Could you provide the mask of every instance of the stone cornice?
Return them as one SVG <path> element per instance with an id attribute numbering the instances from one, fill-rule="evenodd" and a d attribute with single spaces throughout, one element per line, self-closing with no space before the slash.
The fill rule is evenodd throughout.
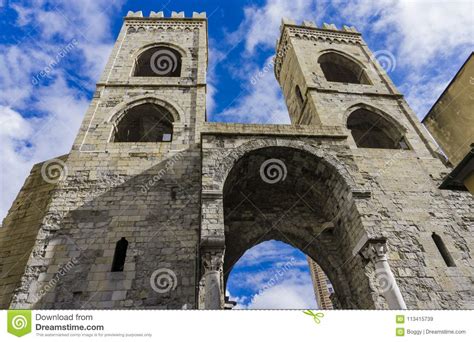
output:
<path id="1" fill-rule="evenodd" d="M 312 137 L 339 139 L 346 139 L 348 135 L 347 131 L 338 126 L 323 126 L 301 125 L 268 124 L 249 124 L 227 123 L 218 123 L 206 122 L 200 127 L 201 135 L 238 135 L 242 136 L 247 135 L 263 136 L 267 135 L 272 136 L 289 136 Z"/>

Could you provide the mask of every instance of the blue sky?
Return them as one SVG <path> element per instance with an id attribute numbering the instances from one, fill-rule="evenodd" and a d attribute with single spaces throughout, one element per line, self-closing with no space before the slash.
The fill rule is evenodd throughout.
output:
<path id="1" fill-rule="evenodd" d="M 320 26 L 323 22 L 356 26 L 372 50 L 390 56 L 386 65 L 390 75 L 419 117 L 423 117 L 444 89 L 473 49 L 474 31 L 474 3 L 468 0 L 456 1 L 394 1 L 390 0 L 364 1 L 263 0 L 259 1 L 211 1 L 185 0 L 181 1 L 125 0 L 0 0 L 0 132 L 1 162 L 0 217 L 4 217 L 33 164 L 68 152 L 94 91 L 95 83 L 99 77 L 122 23 L 122 19 L 128 10 L 142 10 L 146 16 L 151 11 L 163 10 L 168 17 L 172 10 L 185 11 L 188 16 L 194 11 L 207 11 L 209 20 L 208 118 L 214 121 L 266 123 L 289 123 L 288 113 L 272 70 L 265 72 L 265 67 L 271 61 L 282 15 L 300 22 L 304 19 L 313 20 Z M 246 289 L 234 296 L 252 298 Z M 251 80 L 261 70 L 263 74 L 256 83 Z M 272 243 L 255 248 L 272 247 Z M 241 305 L 252 304 L 249 299 Z"/>
<path id="2" fill-rule="evenodd" d="M 314 292 L 311 283 L 311 278 L 306 257 L 300 250 L 280 241 L 270 240 L 261 243 L 248 250 L 234 266 L 229 276 L 227 287 L 227 293 L 237 304 L 236 309 L 298 309 L 317 308 Z"/>

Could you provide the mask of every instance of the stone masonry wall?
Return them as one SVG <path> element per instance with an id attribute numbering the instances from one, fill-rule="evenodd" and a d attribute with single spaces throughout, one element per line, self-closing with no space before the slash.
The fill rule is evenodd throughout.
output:
<path id="1" fill-rule="evenodd" d="M 473 239 L 473 197 L 465 192 L 438 190 L 441 180 L 449 171 L 437 157 L 433 143 L 427 133 L 375 57 L 355 29 L 346 27 L 339 31 L 333 24 L 317 28 L 311 21 L 299 26 L 290 21 L 283 21 L 281 37 L 277 46 L 276 75 L 284 92 L 293 122 L 340 126 L 348 134 L 347 142 L 360 176 L 366 181 L 364 186 L 371 194 L 368 210 L 372 212 L 371 216 L 365 218 L 365 225 L 373 227 L 381 235 L 386 236 L 390 252 L 389 261 L 409 308 L 472 308 L 474 263 L 472 259 Z M 390 121 L 405 137 L 410 150 L 389 150 L 358 148 L 346 126 L 348 115 L 359 107 L 370 110 Z M 355 84 L 328 82 L 318 64 L 318 57 L 329 51 L 334 51 L 360 64 L 372 84 Z M 456 267 L 447 267 L 431 237 L 432 232 L 441 236 L 456 262 Z M 297 83 L 305 96 L 305 106 L 300 112 L 295 109 L 294 89 Z"/>
<path id="2" fill-rule="evenodd" d="M 34 246 L 41 223 L 48 209 L 52 194 L 56 187 L 55 182 L 45 182 L 44 179 L 49 160 L 45 162 L 37 164 L 33 167 L 29 175 L 2 224 L 2 229 L 0 229 L 0 309 L 8 308 L 14 291 L 20 284 L 21 277 L 25 272 L 25 267 L 31 252 Z M 64 156 L 59 158 L 63 162 L 68 156 Z"/>
<path id="3" fill-rule="evenodd" d="M 205 119 L 205 82 L 207 63 L 207 20 L 196 13 L 193 18 L 185 18 L 173 13 L 173 18 L 163 18 L 159 13 L 150 18 L 143 18 L 140 13 L 129 13 L 125 21 L 64 168 L 65 176 L 58 183 L 47 212 L 42 221 L 36 241 L 21 282 L 10 305 L 19 308 L 134 308 L 138 307 L 159 308 L 193 308 L 196 300 L 197 247 L 199 243 L 200 150 L 197 144 L 201 136 L 195 132 Z M 174 118 L 172 142 L 148 143 L 120 143 L 112 141 L 113 129 L 130 108 L 144 103 L 154 103 L 169 111 Z M 135 60 L 142 51 L 157 44 L 174 48 L 182 54 L 181 77 L 134 77 L 133 72 Z M 110 272 L 116 243 L 123 237 L 128 241 L 127 256 L 123 272 Z"/>
<path id="4" fill-rule="evenodd" d="M 157 13 L 146 19 L 139 13 L 130 13 L 125 21 L 70 153 L 53 161 L 61 167 L 59 178 L 46 179 L 41 164 L 35 166 L 5 220 L 0 235 L 0 307 L 27 308 L 147 308 L 172 309 L 201 307 L 199 298 L 206 294 L 198 289 L 203 275 L 201 250 L 203 241 L 213 248 L 224 238 L 229 252 L 223 272 L 229 271 L 229 258 L 241 255 L 261 230 L 250 230 L 246 220 L 255 208 L 247 204 L 231 216 L 228 209 L 232 202 L 226 194 L 238 198 L 238 187 L 252 189 L 273 223 L 278 221 L 282 203 L 299 200 L 292 190 L 304 191 L 304 181 L 315 185 L 307 199 L 314 212 L 300 202 L 282 225 L 280 235 L 274 231 L 267 237 L 283 239 L 304 251 L 321 265 L 335 286 L 339 301 L 344 308 L 388 308 L 376 279 L 374 266 L 360 253 L 363 242 L 369 239 L 387 239 L 389 265 L 409 309 L 474 308 L 473 215 L 474 201 L 468 193 L 437 189 L 443 177 L 449 171 L 436 156 L 429 137 L 387 75 L 375 61 L 370 51 L 354 28 L 345 28 L 341 31 L 330 25 L 318 30 L 310 21 L 299 26 L 285 22 L 278 45 L 275 73 L 283 91 L 293 125 L 259 125 L 206 123 L 207 20 L 197 13 L 190 19 L 174 12 L 172 19 Z M 168 110 L 173 117 L 173 141 L 157 143 L 118 143 L 112 141 L 114 129 L 129 108 L 144 103 L 154 103 Z M 359 149 L 346 126 L 348 114 L 359 108 L 369 109 L 387 119 L 404 135 L 410 150 Z M 183 56 L 181 77 L 134 77 L 132 73 L 136 57 L 147 48 L 159 43 L 177 49 Z M 319 54 L 330 50 L 339 51 L 360 63 L 371 81 L 370 85 L 336 84 L 325 80 L 317 61 Z M 291 166 L 290 185 L 258 188 L 258 161 L 271 157 L 283 159 Z M 124 236 L 129 243 L 123 272 L 111 272 L 115 245 Z M 455 268 L 446 265 L 431 237 L 433 232 L 441 237 L 456 263 Z M 305 99 L 302 108 L 294 94 L 297 84 Z M 256 220 L 256 227 L 265 227 L 265 220 Z M 222 265 L 211 265 L 220 271 Z"/>

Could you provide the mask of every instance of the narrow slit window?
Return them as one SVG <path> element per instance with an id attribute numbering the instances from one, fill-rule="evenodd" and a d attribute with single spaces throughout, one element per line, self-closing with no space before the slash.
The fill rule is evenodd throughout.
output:
<path id="1" fill-rule="evenodd" d="M 440 253 L 445 262 L 448 267 L 454 267 L 456 266 L 454 260 L 445 245 L 441 237 L 435 233 L 432 233 L 432 238 Z"/>
<path id="2" fill-rule="evenodd" d="M 297 100 L 298 105 L 301 111 L 302 107 L 303 109 L 304 99 L 300 89 L 298 85 L 295 88 L 295 92 Z"/>
<path id="3" fill-rule="evenodd" d="M 123 236 L 116 244 L 116 245 L 112 266 L 111 272 L 122 272 L 124 269 L 124 267 L 128 245 L 128 241 Z"/>

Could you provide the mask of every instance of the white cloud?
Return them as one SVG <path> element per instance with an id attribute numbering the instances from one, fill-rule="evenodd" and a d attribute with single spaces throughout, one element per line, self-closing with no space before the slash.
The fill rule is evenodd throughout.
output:
<path id="1" fill-rule="evenodd" d="M 243 80 L 244 84 L 243 88 L 231 102 L 217 115 L 221 118 L 225 118 L 229 121 L 252 123 L 288 123 L 290 122 L 286 105 L 283 99 L 279 85 L 275 78 L 272 67 L 267 68 L 273 57 L 269 57 L 262 67 L 256 66 L 247 73 L 247 78 Z"/>
<path id="2" fill-rule="evenodd" d="M 313 289 L 311 284 L 296 284 L 288 281 L 277 285 L 253 297 L 250 303 L 246 307 L 242 306 L 236 307 L 236 309 L 242 308 L 251 309 L 316 309 L 317 306 Z"/>
<path id="3" fill-rule="evenodd" d="M 429 77 L 429 81 L 424 74 L 413 73 L 406 77 L 404 84 L 399 87 L 401 92 L 405 95 L 406 99 L 414 111 L 419 114 L 420 118 L 429 110 L 439 96 L 444 90 L 450 82 L 450 78 L 454 77 L 454 73 L 445 72 L 447 73 L 441 73 L 437 75 Z"/>
<path id="4" fill-rule="evenodd" d="M 411 1 L 405 0 L 399 1 L 387 0 L 375 1 L 363 0 L 343 5 L 339 12 L 350 24 L 354 24 L 363 32 L 366 40 L 374 37 L 384 44 L 383 48 L 389 50 L 397 57 L 397 68 L 396 73 L 406 75 L 399 84 L 402 91 L 406 93 L 408 101 L 419 117 L 423 116 L 442 92 L 472 50 L 474 41 L 474 27 L 472 20 L 474 13 L 474 2 L 467 0 L 443 1 Z"/>
<path id="5" fill-rule="evenodd" d="M 218 44 L 214 40 L 210 39 L 209 41 L 208 62 L 208 67 L 206 80 L 207 86 L 206 103 L 207 115 L 208 119 L 212 117 L 216 104 L 214 99 L 217 89 L 217 84 L 219 80 L 216 73 L 216 69 L 219 64 L 226 57 L 225 53 L 214 47 Z"/>
<path id="6" fill-rule="evenodd" d="M 295 0 L 291 1 L 283 0 L 267 0 L 265 4 L 261 7 L 253 5 L 244 8 L 244 19 L 237 30 L 228 35 L 227 39 L 231 45 L 235 45 L 244 39 L 246 51 L 252 54 L 258 46 L 269 48 L 275 47 L 276 40 L 279 38 L 279 28 L 283 17 L 293 19 L 297 22 L 307 19 L 307 20 L 320 21 L 324 17 L 325 11 L 330 2 L 326 1 L 306 0 Z"/>
<path id="7" fill-rule="evenodd" d="M 236 265 L 241 266 L 252 266 L 268 262 L 274 262 L 276 261 L 285 263 L 294 259 L 294 248 L 281 242 L 274 240 L 270 240 L 261 243 L 246 251 L 242 257 L 241 257 Z"/>
<path id="8" fill-rule="evenodd" d="M 274 123 L 285 124 L 290 123 L 288 112 L 279 85 L 274 76 L 273 66 L 268 67 L 272 60 L 273 56 L 268 57 L 263 66 L 255 63 L 258 47 L 267 48 L 274 48 L 280 32 L 279 28 L 283 17 L 290 17 L 298 21 L 305 19 L 317 19 L 322 12 L 322 4 L 316 1 L 300 0 L 289 1 L 283 0 L 268 0 L 262 8 L 255 5 L 244 8 L 244 19 L 237 30 L 227 35 L 226 40 L 232 49 L 242 41 L 245 45 L 245 51 L 242 55 L 237 67 L 228 63 L 227 68 L 238 78 L 243 81 L 243 89 L 235 94 L 236 96 L 229 104 L 218 113 L 212 116 L 229 121 L 251 123 Z M 257 82 L 253 83 L 252 78 L 257 76 Z M 259 72 L 263 75 L 258 77 Z"/>
<path id="9" fill-rule="evenodd" d="M 373 1 L 363 0 L 351 4 L 342 8 L 342 13 L 352 20 L 375 32 L 382 33 L 387 36 L 386 41 L 393 44 L 392 48 L 398 50 L 398 55 L 400 62 L 417 68 L 432 63 L 437 59 L 451 55 L 456 54 L 455 49 L 472 46 L 474 37 L 474 26 L 471 21 L 474 14 L 474 5 L 472 1 L 461 0 L 440 2 L 426 1 L 410 1 L 406 0 L 398 1 Z M 374 21 L 368 24 L 367 17 L 373 17 L 378 14 Z"/>
<path id="10" fill-rule="evenodd" d="M 272 268 L 253 273 L 251 271 L 246 273 L 244 278 L 238 280 L 240 287 L 249 287 L 255 290 L 256 294 L 249 298 L 244 296 L 240 297 L 234 297 L 230 294 L 230 299 L 237 302 L 235 309 L 312 309 L 317 307 L 315 296 L 311 280 L 308 274 L 295 268 L 291 269 L 286 272 L 282 272 L 280 277 L 274 275 L 278 273 Z M 267 278 L 270 274 L 271 278 Z"/>
<path id="11" fill-rule="evenodd" d="M 0 122 L 0 134 L 2 170 L 0 208 L 0 218 L 4 216 L 25 180 L 33 164 L 69 152 L 73 141 L 89 103 L 86 97 L 88 91 L 92 90 L 110 52 L 114 38 L 110 29 L 110 12 L 119 9 L 126 0 L 87 0 L 76 2 L 34 0 L 30 1 L 18 1 L 10 6 L 18 13 L 16 25 L 23 31 L 30 34 L 19 45 L 9 44 L 0 45 Z M 51 67 L 59 52 L 63 51 L 72 40 L 78 43 Z M 48 79 L 47 85 L 35 85 L 33 79 L 46 70 L 46 76 L 41 76 L 41 80 Z M 78 77 L 66 73 L 71 64 L 82 69 L 75 70 Z"/>
<path id="12" fill-rule="evenodd" d="M 5 215 L 11 204 L 28 175 L 33 164 L 68 152 L 70 148 L 88 104 L 88 99 L 79 96 L 75 91 L 67 87 L 64 79 L 60 78 L 50 86 L 39 90 L 38 97 L 42 99 L 36 106 L 37 110 L 46 112 L 46 116 L 30 118 L 25 118 L 10 107 L 0 106 L 0 143 L 2 147 L 1 162 L 1 184 L 0 213 Z"/>
<path id="13" fill-rule="evenodd" d="M 235 309 L 291 309 L 312 308 L 316 307 L 315 297 L 309 272 L 309 266 L 306 260 L 295 248 L 279 241 L 271 240 L 262 243 L 248 250 L 237 263 L 229 277 L 227 287 L 232 290 L 227 295 L 238 304 Z M 240 294 L 233 297 L 232 292 Z M 249 298 L 242 294 L 249 294 Z"/>
<path id="14" fill-rule="evenodd" d="M 396 72 L 399 87 L 406 95 L 408 101 L 419 117 L 423 116 L 435 101 L 455 74 L 472 49 L 474 38 L 474 26 L 471 21 L 474 14 L 474 2 L 467 0 L 448 1 L 442 2 L 430 0 L 410 1 L 381 0 L 379 1 L 365 0 L 350 2 L 342 1 L 301 1 L 267 0 L 263 7 L 249 6 L 244 9 L 245 18 L 237 30 L 227 35 L 229 44 L 233 46 L 244 40 L 245 48 L 238 66 L 239 72 L 234 72 L 234 76 L 242 80 L 245 87 L 221 112 L 214 116 L 230 121 L 261 123 L 288 123 L 289 119 L 286 106 L 272 72 L 265 74 L 256 86 L 250 86 L 251 75 L 259 72 L 264 66 L 256 66 L 254 62 L 260 52 L 258 48 L 273 48 L 278 37 L 281 17 L 289 17 L 299 23 L 304 19 L 314 20 L 318 23 L 336 21 L 355 26 L 362 31 L 366 40 L 375 42 L 379 49 L 387 49 L 396 56 L 397 68 L 392 75 Z M 227 65 L 232 72 L 233 65 Z"/>

